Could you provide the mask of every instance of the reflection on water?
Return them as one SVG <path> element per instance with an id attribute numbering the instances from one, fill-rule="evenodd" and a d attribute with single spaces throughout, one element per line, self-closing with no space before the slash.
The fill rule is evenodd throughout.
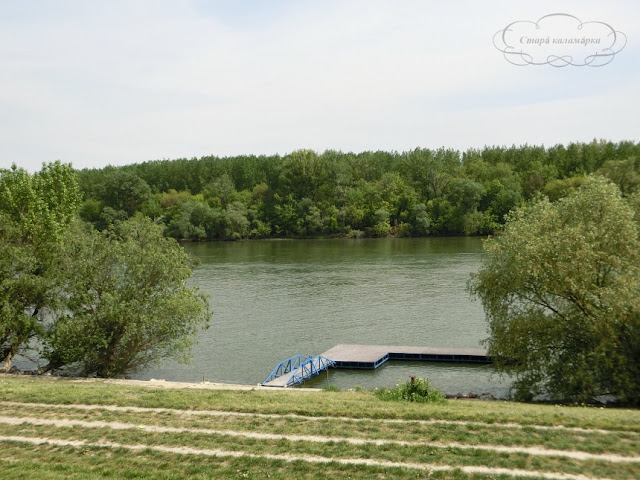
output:
<path id="1" fill-rule="evenodd" d="M 201 260 L 191 281 L 210 295 L 214 316 L 211 328 L 201 334 L 190 366 L 171 363 L 139 373 L 136 378 L 160 378 L 179 381 L 203 381 L 254 384 L 261 382 L 281 360 L 296 354 L 319 354 L 340 343 L 379 344 L 478 348 L 486 335 L 486 326 L 481 305 L 471 299 L 464 288 L 470 274 L 478 269 L 481 257 L 481 240 L 477 238 L 422 238 L 418 239 L 377 239 L 287 240 L 186 244 L 186 250 Z M 336 385 L 341 388 L 391 386 L 411 375 L 425 376 L 446 392 L 490 392 L 496 395 L 506 395 L 507 384 L 494 375 L 491 367 L 397 362 L 390 363 L 374 371 L 333 371 L 309 382 L 310 386 Z"/>

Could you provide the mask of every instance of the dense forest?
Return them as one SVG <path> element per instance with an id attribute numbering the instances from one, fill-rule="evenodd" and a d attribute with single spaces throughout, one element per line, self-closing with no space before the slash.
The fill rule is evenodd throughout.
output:
<path id="1" fill-rule="evenodd" d="M 563 197 L 581 185 L 589 174 L 604 175 L 617 184 L 625 196 L 640 188 L 640 142 L 594 141 L 590 143 L 574 143 L 546 148 L 542 146 L 485 147 L 462 152 L 450 149 L 417 149 L 405 152 L 375 152 L 347 153 L 329 150 L 319 154 L 310 150 L 299 150 L 287 155 L 218 157 L 153 161 L 126 166 L 81 170 L 78 175 L 83 198 L 80 215 L 101 230 L 116 220 L 128 218 L 139 212 L 166 226 L 166 234 L 179 239 L 200 240 L 280 237 L 474 235 L 492 233 L 502 226 L 509 211 L 540 195 L 545 195 L 553 201 Z"/>

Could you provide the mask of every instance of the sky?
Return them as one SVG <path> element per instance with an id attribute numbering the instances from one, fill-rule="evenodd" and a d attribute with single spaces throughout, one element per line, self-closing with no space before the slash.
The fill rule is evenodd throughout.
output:
<path id="1" fill-rule="evenodd" d="M 637 119 L 640 111 L 640 3 L 635 0 L 528 1 L 326 0 L 241 0 L 217 1 L 194 0 L 0 0 L 0 169 L 14 164 L 35 172 L 45 162 L 60 160 L 79 169 L 136 163 L 150 160 L 250 154 L 285 154 L 300 148 L 361 152 L 371 150 L 403 151 L 417 148 L 481 148 L 486 145 L 545 145 L 597 139 L 640 141 Z M 515 25 L 508 32 L 520 50 L 533 51 L 535 58 L 566 54 L 562 46 L 526 45 L 532 30 L 521 30 L 548 14 L 572 14 L 553 18 L 559 22 L 551 36 L 595 38 L 605 26 L 578 22 L 603 22 L 617 32 L 616 51 L 626 37 L 626 45 L 604 66 L 513 65 L 494 44 L 494 35 L 514 22 L 530 22 Z M 591 51 L 580 45 L 572 53 Z M 541 20 L 537 33 L 547 31 Z"/>

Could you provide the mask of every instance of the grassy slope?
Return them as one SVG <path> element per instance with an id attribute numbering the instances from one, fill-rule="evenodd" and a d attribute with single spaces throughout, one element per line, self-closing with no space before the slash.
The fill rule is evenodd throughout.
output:
<path id="1" fill-rule="evenodd" d="M 218 449 L 259 456 L 253 458 L 211 457 L 144 450 L 134 452 L 120 448 L 72 447 L 3 442 L 0 469 L 12 478 L 133 478 L 137 477 L 172 478 L 394 478 L 499 478 L 496 474 L 475 474 L 458 471 L 435 472 L 419 469 L 356 465 L 318 464 L 301 461 L 290 462 L 264 457 L 270 455 L 315 456 L 336 459 L 369 459 L 381 462 L 395 462 L 460 467 L 474 466 L 572 474 L 595 478 L 640 478 L 640 463 L 614 463 L 600 459 L 575 459 L 516 452 L 489 451 L 441 445 L 524 447 L 586 452 L 597 455 L 610 454 L 636 457 L 640 455 L 640 410 L 515 404 L 506 402 L 450 401 L 443 405 L 432 405 L 383 402 L 366 392 L 343 392 L 196 390 L 173 390 L 13 377 L 0 377 L 0 402 L 107 405 L 176 409 L 163 412 L 97 411 L 0 404 L 0 417 L 12 418 L 59 419 L 126 424 L 124 429 L 116 430 L 107 426 L 71 427 L 25 423 L 18 425 L 0 424 L 1 435 L 137 445 L 178 447 L 187 446 L 202 450 Z M 183 415 L 182 410 L 211 410 L 277 415 L 273 417 L 254 415 Z M 393 443 L 381 445 L 345 443 L 344 439 L 383 440 Z M 144 426 L 209 430 L 199 431 L 154 432 Z M 330 437 L 334 441 L 324 442 L 295 439 L 294 435 Z M 250 433 L 286 435 L 288 439 L 250 438 Z M 434 419 L 470 422 L 466 424 L 415 422 Z M 579 427 L 588 431 L 565 429 L 542 429 L 537 426 Z M 296 413 L 306 418 L 286 417 Z"/>

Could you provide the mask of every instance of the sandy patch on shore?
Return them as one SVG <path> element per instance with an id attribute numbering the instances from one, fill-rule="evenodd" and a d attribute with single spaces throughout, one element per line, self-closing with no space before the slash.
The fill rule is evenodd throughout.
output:
<path id="1" fill-rule="evenodd" d="M 0 374 L 0 378 L 25 378 L 46 381 L 64 381 L 76 383 L 97 383 L 114 385 L 157 388 L 172 389 L 222 390 L 234 390 L 251 391 L 251 390 L 274 391 L 320 392 L 320 389 L 308 388 L 286 388 L 264 387 L 260 385 L 250 385 L 204 382 L 197 383 L 191 382 L 183 382 L 169 381 L 161 379 L 140 380 L 128 379 L 114 379 L 92 378 L 77 377 L 55 376 L 20 375 L 12 374 Z"/>

